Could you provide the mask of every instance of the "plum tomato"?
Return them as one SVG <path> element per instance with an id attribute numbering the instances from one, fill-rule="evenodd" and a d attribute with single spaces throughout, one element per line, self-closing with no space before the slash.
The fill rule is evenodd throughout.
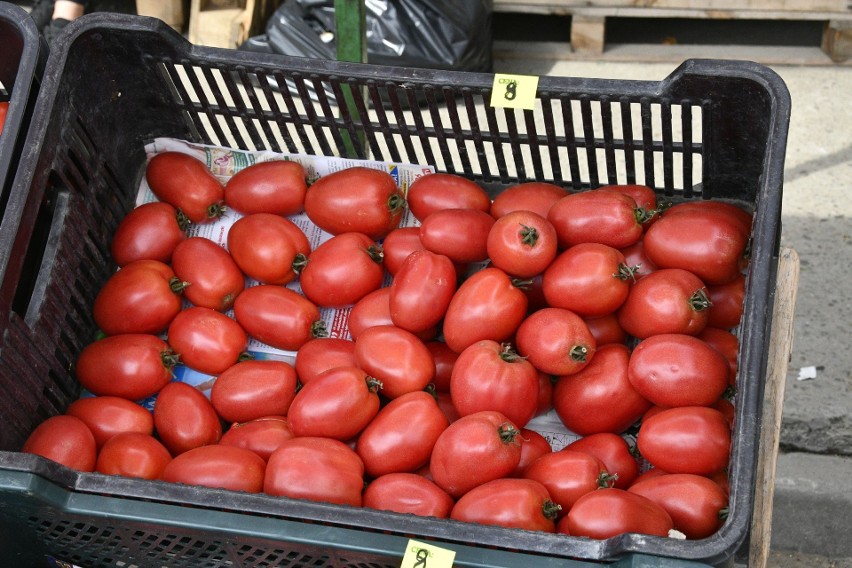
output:
<path id="1" fill-rule="evenodd" d="M 587 365 L 594 357 L 597 345 L 594 338 L 582 318 L 571 310 L 550 307 L 541 309 L 527 316 L 518 327 L 515 339 L 519 354 L 527 358 L 538 370 L 554 375 L 567 375 L 577 372 Z"/>
<path id="2" fill-rule="evenodd" d="M 95 471 L 103 474 L 154 480 L 160 478 L 165 467 L 171 461 L 172 456 L 162 443 L 149 433 L 127 431 L 113 436 L 103 445 L 98 454 Z"/>
<path id="3" fill-rule="evenodd" d="M 110 247 L 111 255 L 118 266 L 122 267 L 136 260 L 156 260 L 169 264 L 174 248 L 186 238 L 189 221 L 170 204 L 157 201 L 142 204 L 128 212 L 121 221 L 113 235 Z"/>
<path id="4" fill-rule="evenodd" d="M 184 309 L 173 319 L 168 329 L 168 342 L 183 364 L 192 369 L 208 375 L 218 375 L 237 362 L 239 358 L 246 350 L 248 339 L 246 332 L 238 322 L 224 314 L 210 308 L 193 306 Z"/>
<path id="5" fill-rule="evenodd" d="M 245 277 L 231 255 L 223 247 L 204 237 L 190 237 L 175 248 L 173 255 L 172 264 L 175 274 L 184 285 L 183 296 L 195 306 L 206 307 L 222 312 L 231 309 L 236 298 L 245 289 Z"/>
<path id="6" fill-rule="evenodd" d="M 300 384 L 305 385 L 323 371 L 340 366 L 356 366 L 356 361 L 354 353 L 355 347 L 354 341 L 349 339 L 329 337 L 317 337 L 307 341 L 298 349 L 294 365 Z"/>
<path id="7" fill-rule="evenodd" d="M 488 212 L 491 206 L 491 199 L 487 192 L 478 184 L 472 180 L 457 174 L 442 172 L 438 172 L 418 177 L 408 188 L 406 195 L 409 210 L 420 223 L 430 214 L 437 211 L 448 209 L 473 209 Z"/>
<path id="8" fill-rule="evenodd" d="M 448 257 L 425 250 L 413 252 L 408 256 L 395 276 L 389 288 L 389 311 L 393 324 L 414 333 L 422 332 L 434 328 L 443 319 L 450 302 L 457 288 L 455 267 Z"/>
<path id="9" fill-rule="evenodd" d="M 673 528 L 673 521 L 669 514 L 660 506 L 646 497 L 617 488 L 605 488 L 588 493 L 579 499 L 557 527 L 557 531 L 579 537 L 587 537 L 601 540 L 627 533 L 635 533 L 666 537 Z"/>
<path id="10" fill-rule="evenodd" d="M 266 416 L 242 423 L 234 423 L 223 433 L 218 444 L 235 446 L 250 450 L 267 461 L 272 453 L 285 441 L 294 438 L 293 433 L 286 416 Z"/>
<path id="11" fill-rule="evenodd" d="M 254 213 L 240 218 L 228 229 L 227 240 L 228 251 L 239 268 L 247 276 L 263 284 L 285 284 L 295 279 L 305 263 L 305 252 L 297 247 L 302 238 L 294 238 L 295 231 L 302 231 L 292 221 L 284 217 L 268 213 Z"/>
<path id="12" fill-rule="evenodd" d="M 617 314 L 620 325 L 631 336 L 642 339 L 658 334 L 677 333 L 696 335 L 706 326 L 711 305 L 704 283 L 695 274 L 683 269 L 669 268 L 671 269 L 659 269 L 639 280 L 632 286 L 626 300 L 619 309 Z"/>
<path id="13" fill-rule="evenodd" d="M 216 444 L 195 447 L 173 458 L 165 467 L 161 477 L 163 481 L 231 490 L 249 493 L 258 493 L 262 491 L 266 464 L 263 459 L 250 451 L 239 447 Z"/>
<path id="14" fill-rule="evenodd" d="M 318 307 L 303 295 L 289 288 L 279 286 L 262 284 L 248 288 L 237 297 L 234 306 L 234 313 L 236 320 L 251 337 L 270 346 L 287 351 L 296 351 L 308 341 L 314 338 L 327 336 L 327 331 Z"/>
<path id="15" fill-rule="evenodd" d="M 272 360 L 246 360 L 238 362 L 221 373 L 216 379 L 210 391 L 210 400 L 220 417 L 227 422 L 246 422 L 269 415 L 286 415 L 296 393 L 297 377 L 295 369 L 288 362 Z"/>
<path id="16" fill-rule="evenodd" d="M 522 428 L 520 433 L 521 445 L 521 457 L 517 467 L 510 476 L 513 477 L 522 477 L 526 468 L 539 457 L 553 451 L 549 441 L 540 433 L 534 430 L 527 428 Z"/>
<path id="17" fill-rule="evenodd" d="M 488 256 L 492 265 L 503 270 L 514 277 L 523 278 L 530 278 L 545 271 L 557 255 L 557 241 L 555 228 L 546 218 L 534 212 L 521 210 L 508 213 L 497 219 L 490 229 L 486 243 Z"/>
<path id="18" fill-rule="evenodd" d="M 244 214 L 265 212 L 283 216 L 293 215 L 302 211 L 307 190 L 306 174 L 303 166 L 297 162 L 288 160 L 274 160 L 252 164 L 233 175 L 226 183 L 224 189 L 224 200 L 227 206 Z"/>
<path id="19" fill-rule="evenodd" d="M 156 399 L 153 414 L 156 433 L 161 441 L 174 457 L 196 447 L 217 443 L 222 435 L 222 425 L 214 407 L 203 393 L 189 384 L 181 382 L 171 382 L 161 390 Z"/>
<path id="20" fill-rule="evenodd" d="M 544 485 L 551 497 L 561 508 L 560 517 L 568 512 L 576 501 L 583 495 L 601 488 L 613 486 L 615 480 L 607 471 L 603 462 L 589 453 L 563 448 L 563 449 L 542 455 L 526 467 L 523 473 L 523 478 L 535 480 Z"/>
<path id="21" fill-rule="evenodd" d="M 639 207 L 631 196 L 621 193 L 600 188 L 567 195 L 555 203 L 548 212 L 548 219 L 556 229 L 560 248 L 565 249 L 584 242 L 595 242 L 619 249 L 632 244 L 642 238 L 646 212 Z"/>
<path id="22" fill-rule="evenodd" d="M 392 400 L 408 392 L 423 390 L 434 378 L 435 364 L 430 352 L 422 340 L 410 332 L 392 325 L 381 325 L 365 329 L 355 341 L 355 355 L 358 367 L 382 383 L 381 395 Z"/>
<path id="23" fill-rule="evenodd" d="M 439 518 L 448 518 L 455 502 L 447 493 L 430 480 L 418 474 L 405 472 L 385 474 L 374 479 L 368 484 L 363 493 L 363 506 L 375 509 Z"/>
<path id="24" fill-rule="evenodd" d="M 38 455 L 77 471 L 86 472 L 93 472 L 96 464 L 97 448 L 95 438 L 91 431 L 82 420 L 74 416 L 66 415 L 57 415 L 49 418 L 40 423 L 30 434 L 24 443 L 21 452 Z"/>
<path id="25" fill-rule="evenodd" d="M 391 276 L 395 275 L 401 267 L 408 255 L 418 250 L 424 250 L 419 234 L 420 231 L 419 226 L 404 226 L 393 230 L 384 238 L 381 245 L 383 252 L 383 263 L 386 270 Z"/>
<path id="26" fill-rule="evenodd" d="M 641 472 L 639 463 L 632 453 L 631 446 L 625 438 L 617 434 L 606 432 L 601 432 L 584 436 L 567 445 L 564 449 L 587 453 L 600 460 L 614 481 L 613 486 L 617 488 L 628 489 Z"/>
<path id="27" fill-rule="evenodd" d="M 155 155 L 148 162 L 146 169 L 146 180 L 151 190 L 159 200 L 170 204 L 181 211 L 191 222 L 196 224 L 209 222 L 220 217 L 224 210 L 224 187 L 203 162 L 185 153 L 174 151 L 167 151 Z"/>
<path id="28" fill-rule="evenodd" d="M 350 232 L 337 234 L 315 248 L 308 257 L 299 277 L 302 292 L 309 300 L 322 307 L 342 307 L 352 305 L 369 293 L 381 287 L 385 276 L 382 260 L 383 254 L 380 246 L 371 238 L 364 233 Z"/>
<path id="29" fill-rule="evenodd" d="M 459 498 L 451 511 L 450 518 L 461 521 L 535 531 L 555 532 L 555 519 L 561 507 L 554 502 L 545 486 L 538 481 L 520 478 L 503 478 L 489 481 L 474 488 Z"/>
<path id="30" fill-rule="evenodd" d="M 641 455 L 653 466 L 671 473 L 691 473 L 701 475 L 711 475 L 726 467 L 730 458 L 731 432 L 728 421 L 722 412 L 712 408 L 699 406 L 664 409 L 649 418 L 643 419 L 637 438 L 637 446 Z"/>
<path id="31" fill-rule="evenodd" d="M 551 207 L 560 199 L 568 195 L 569 191 L 562 187 L 548 182 L 524 182 L 509 187 L 495 197 L 491 205 L 490 212 L 493 217 L 497 219 L 513 211 L 530 211 L 546 218 Z"/>
<path id="32" fill-rule="evenodd" d="M 454 263 L 463 264 L 485 261 L 488 257 L 487 242 L 489 233 L 495 221 L 489 214 L 484 211 L 476 209 L 443 209 L 430 214 L 421 222 L 419 236 L 424 248 L 438 254 L 444 255 L 450 258 Z"/>
<path id="33" fill-rule="evenodd" d="M 80 398 L 72 402 L 65 411 L 67 415 L 75 416 L 83 421 L 89 428 L 95 437 L 98 449 L 102 447 L 110 438 L 121 433 L 132 432 L 152 435 L 154 426 L 153 417 L 150 411 L 133 401 L 114 396 L 95 396 Z"/>

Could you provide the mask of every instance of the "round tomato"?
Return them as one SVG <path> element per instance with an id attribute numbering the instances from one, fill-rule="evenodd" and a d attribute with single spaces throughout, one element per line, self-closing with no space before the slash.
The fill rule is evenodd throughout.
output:
<path id="1" fill-rule="evenodd" d="M 617 249 L 598 243 L 581 243 L 571 247 L 559 254 L 543 273 L 542 291 L 549 306 L 570 310 L 582 317 L 599 317 L 612 313 L 620 307 L 627 298 L 634 280 L 632 268 L 627 265 L 624 256 Z"/>
<path id="2" fill-rule="evenodd" d="M 318 246 L 309 256 L 299 278 L 302 291 L 306 297 L 319 306 L 326 307 L 341 307 L 354 304 L 368 293 L 381 287 L 385 276 L 381 249 L 377 243 L 365 234 L 352 232 L 338 234 Z"/>
<path id="3" fill-rule="evenodd" d="M 146 180 L 151 190 L 159 200 L 170 204 L 181 211 L 192 223 L 204 223 L 220 217 L 224 210 L 224 187 L 203 162 L 187 154 L 174 151 L 166 151 L 153 156 L 148 162 L 146 170 Z"/>
<path id="4" fill-rule="evenodd" d="M 745 294 L 745 275 L 741 274 L 728 283 L 707 287 L 707 295 L 711 304 L 708 317 L 707 325 L 724 329 L 731 329 L 738 326 L 742 317 Z"/>
<path id="5" fill-rule="evenodd" d="M 201 373 L 212 375 L 218 375 L 237 362 L 247 347 L 248 339 L 246 333 L 237 321 L 213 309 L 201 307 L 190 307 L 182 310 L 172 321 L 168 330 L 168 342 L 180 358 L 181 363 Z"/>
<path id="6" fill-rule="evenodd" d="M 603 316 L 595 317 L 587 317 L 583 318 L 590 332 L 595 339 L 597 345 L 600 346 L 610 343 L 626 343 L 629 338 L 620 324 L 616 313 L 611 313 Z"/>
<path id="7" fill-rule="evenodd" d="M 97 396 L 81 398 L 73 401 L 66 410 L 66 414 L 80 418 L 94 434 L 98 449 L 102 447 L 109 439 L 118 434 L 129 432 L 140 433 L 149 435 L 153 433 L 153 417 L 150 411 L 133 401 L 114 396 Z"/>
<path id="8" fill-rule="evenodd" d="M 215 409 L 206 396 L 196 388 L 186 383 L 178 382 L 171 382 L 160 391 L 155 402 L 153 414 L 156 434 L 172 455 L 176 456 L 190 449 L 205 445 L 217 443 L 222 434 L 222 427 Z"/>
<path id="9" fill-rule="evenodd" d="M 707 325 L 709 310 L 711 305 L 703 282 L 691 272 L 680 269 L 658 269 L 635 283 L 617 314 L 622 328 L 629 334 L 636 338 L 643 339 L 657 334 L 678 333 L 696 335 Z"/>
<path id="10" fill-rule="evenodd" d="M 85 347 L 81 352 L 77 360 L 75 369 L 76 377 L 84 388 L 96 395 L 121 397 L 134 401 L 142 400 L 156 393 L 171 381 L 173 369 L 177 361 L 176 355 L 165 341 L 154 335 L 138 334 L 123 334 L 103 338 Z"/>
<path id="11" fill-rule="evenodd" d="M 537 369 L 528 361 L 520 356 L 507 344 L 501 344 L 491 340 L 482 340 L 464 349 L 459 355 L 454 366 L 451 378 L 450 391 L 454 405 L 461 416 L 485 410 L 498 411 L 503 414 L 518 427 L 522 428 L 537 414 L 539 398 L 539 379 Z"/>
<path id="12" fill-rule="evenodd" d="M 216 379 L 210 392 L 210 400 L 220 417 L 227 422 L 245 422 L 268 415 L 286 415 L 292 401 L 296 394 L 297 379 L 296 372 L 293 366 L 283 361 L 269 360 L 247 360 L 238 362 L 221 373 Z"/>
<path id="13" fill-rule="evenodd" d="M 706 203 L 714 202 L 698 202 L 680 210 L 677 205 L 666 211 L 664 215 L 647 230 L 644 239 L 645 254 L 660 268 L 679 268 L 692 272 L 707 285 L 718 285 L 733 281 L 740 273 L 749 235 L 742 222 L 732 215 Z"/>
<path id="14" fill-rule="evenodd" d="M 390 232 L 382 241 L 383 259 L 383 263 L 386 270 L 392 276 L 396 274 L 409 254 L 419 250 L 424 250 L 419 234 L 420 232 L 419 226 L 408 226 L 406 227 L 400 227 Z"/>
<path id="15" fill-rule="evenodd" d="M 522 428 L 520 433 L 521 445 L 521 458 L 515 470 L 510 476 L 513 477 L 522 477 L 525 470 L 528 466 L 538 458 L 553 451 L 549 441 L 541 434 L 536 431 L 526 428 Z"/>
<path id="16" fill-rule="evenodd" d="M 496 219 L 514 211 L 530 211 L 546 218 L 551 207 L 560 199 L 569 194 L 568 190 L 549 182 L 524 182 L 512 186 L 497 195 L 491 204 L 490 213 Z"/>
<path id="17" fill-rule="evenodd" d="M 730 458 L 731 432 L 727 418 L 719 411 L 709 407 L 694 406 L 672 408 L 663 410 L 651 417 L 643 420 L 637 438 L 639 452 L 652 465 L 670 473 L 691 473 L 701 475 L 711 475 L 726 467 Z"/>
<path id="18" fill-rule="evenodd" d="M 288 420 L 295 436 L 318 436 L 347 441 L 353 438 L 365 428 L 378 413 L 380 404 L 378 393 L 383 384 L 357 367 L 335 367 L 320 374 L 298 391 L 289 408 Z"/>
<path id="19" fill-rule="evenodd" d="M 114 335 L 131 333 L 158 334 L 166 329 L 182 307 L 181 294 L 184 286 L 169 266 L 159 261 L 151 260 L 139 260 L 126 265 L 111 276 L 100 290 L 94 301 L 93 316 L 97 325 L 107 335 Z"/>
<path id="20" fill-rule="evenodd" d="M 435 364 L 429 351 L 422 340 L 410 332 L 395 326 L 384 325 L 371 327 L 363 331 L 355 341 L 355 355 L 358 366 L 371 376 L 380 381 L 382 385 L 381 394 L 390 399 L 396 398 L 406 393 L 423 390 L 434 378 Z"/>
<path id="21" fill-rule="evenodd" d="M 728 382 L 730 386 L 735 386 L 738 369 L 739 340 L 737 336 L 726 330 L 713 327 L 707 327 L 696 337 L 714 348 L 725 358 L 728 363 L 730 371 L 728 377 Z"/>
<path id="22" fill-rule="evenodd" d="M 631 354 L 627 373 L 630 383 L 639 394 L 654 404 L 664 407 L 689 406 L 707 406 L 713 404 L 727 388 L 730 370 L 729 364 L 717 350 L 705 342 L 689 335 L 677 334 L 659 334 L 640 341 Z"/>
<path id="23" fill-rule="evenodd" d="M 355 506 L 361 506 L 364 481 L 363 463 L 354 450 L 342 442 L 329 438 L 307 437 L 297 437 L 283 443 L 270 457 L 267 464 L 263 490 L 266 494 Z"/>
<path id="24" fill-rule="evenodd" d="M 673 528 L 673 522 L 669 514 L 661 507 L 646 497 L 617 488 L 605 488 L 587 494 L 577 500 L 572 509 L 557 527 L 557 531 L 579 537 L 587 537 L 597 539 L 606 539 L 626 533 L 635 533 L 666 537 Z"/>
<path id="25" fill-rule="evenodd" d="M 458 419 L 450 424 L 439 436 L 433 448 L 430 464 L 430 471 L 434 482 L 452 496 L 458 498 L 473 488 L 486 482 L 509 475 L 516 469 L 520 459 L 521 451 L 520 430 L 503 414 L 493 411 L 482 411 Z"/>
<path id="26" fill-rule="evenodd" d="M 236 320 L 252 338 L 276 348 L 289 351 L 296 351 L 309 340 L 327 335 L 325 324 L 321 319 L 318 307 L 304 296 L 295 291 L 285 287 L 261 284 L 247 289 L 239 295 L 234 305 L 234 313 Z"/>
<path id="27" fill-rule="evenodd" d="M 724 491 L 715 481 L 703 476 L 691 474 L 666 474 L 634 484 L 629 491 L 647 498 L 661 506 L 671 516 L 675 530 L 682 532 L 689 539 L 700 539 L 708 537 L 717 531 L 723 523 L 728 501 L 727 496 Z"/>
<path id="28" fill-rule="evenodd" d="M 356 366 L 356 361 L 354 353 L 355 345 L 353 340 L 329 337 L 317 337 L 307 341 L 298 349 L 294 366 L 300 383 L 305 385 L 322 372 L 338 366 Z"/>
<path id="29" fill-rule="evenodd" d="M 172 264 L 175 274 L 185 285 L 182 295 L 195 306 L 205 307 L 224 312 L 231 309 L 236 298 L 245 288 L 245 277 L 229 253 L 222 247 L 207 238 L 199 237 L 192 237 L 179 244 L 174 250 Z"/>
<path id="30" fill-rule="evenodd" d="M 450 496 L 433 482 L 420 475 L 413 473 L 402 472 L 385 474 L 371 481 L 365 489 L 363 496 L 363 506 L 375 509 L 438 518 L 448 518 L 455 502 Z"/>
<path id="31" fill-rule="evenodd" d="M 355 449 L 364 462 L 366 473 L 372 477 L 378 477 L 389 473 L 402 472 L 412 472 L 428 463 L 434 445 L 438 437 L 448 426 L 449 422 L 432 395 L 423 391 L 416 391 L 397 397 L 384 406 L 360 434 L 357 441 Z"/>
<path id="32" fill-rule="evenodd" d="M 617 249 L 633 244 L 642 237 L 645 214 L 637 205 L 633 198 L 623 193 L 600 189 L 570 194 L 557 201 L 548 212 L 548 219 L 556 229 L 560 248 L 566 249 L 571 246 L 587 242 L 594 242 L 607 245 Z"/>
<path id="33" fill-rule="evenodd" d="M 238 219 L 229 229 L 227 237 L 228 251 L 239 268 L 246 276 L 265 284 L 285 284 L 295 279 L 305 260 L 304 253 L 297 248 L 297 243 L 294 239 L 294 228 L 301 231 L 287 218 L 268 213 L 254 213 Z"/>
<path id="34" fill-rule="evenodd" d="M 28 437 L 24 443 L 21 452 L 38 455 L 77 471 L 90 472 L 94 470 L 96 463 L 97 446 L 94 436 L 86 424 L 77 417 L 68 415 L 58 415 L 49 418 L 39 424 Z"/>
<path id="35" fill-rule="evenodd" d="M 552 501 L 548 491 L 543 484 L 533 480 L 517 478 L 504 478 L 490 481 L 473 488 L 458 500 L 451 511 L 450 518 L 461 521 L 535 531 L 555 532 L 555 522 L 560 506 Z"/>
<path id="36" fill-rule="evenodd" d="M 528 302 L 525 294 L 504 271 L 494 267 L 487 267 L 475 273 L 461 284 L 451 300 L 446 312 L 443 324 L 444 339 L 449 347 L 458 353 L 479 340 L 488 339 L 501 342 L 510 338 L 516 331 L 526 315 Z"/>
<path id="37" fill-rule="evenodd" d="M 257 493 L 262 492 L 266 462 L 251 451 L 238 447 L 215 444 L 193 448 L 177 456 L 165 466 L 161 477 L 163 481 L 216 488 L 220 488 L 249 493 Z"/>
<path id="38" fill-rule="evenodd" d="M 444 209 L 432 213 L 422 221 L 419 234 L 421 242 L 424 248 L 438 254 L 447 255 L 454 263 L 463 264 L 483 261 L 488 258 L 487 243 L 488 235 L 495 221 L 489 214 L 484 211 L 476 209 Z"/>
<path id="39" fill-rule="evenodd" d="M 164 445 L 149 433 L 133 432 L 123 432 L 112 437 L 103 445 L 98 454 L 95 471 L 103 474 L 154 480 L 160 478 L 165 467 L 173 458 Z"/>
<path id="40" fill-rule="evenodd" d="M 224 199 L 228 207 L 245 214 L 265 212 L 283 216 L 293 215 L 302 211 L 307 190 L 305 171 L 302 165 L 295 161 L 283 160 L 255 163 L 239 171 L 227 181 L 224 190 Z"/>
<path id="41" fill-rule="evenodd" d="M 240 447 L 251 451 L 267 461 L 272 453 L 286 440 L 292 439 L 294 435 L 288 421 L 285 416 L 268 416 L 241 423 L 236 423 L 224 432 L 218 444 Z"/>
<path id="42" fill-rule="evenodd" d="M 530 278 L 545 271 L 557 254 L 557 245 L 556 232 L 552 224 L 544 217 L 534 212 L 521 210 L 508 213 L 495 221 L 489 232 L 486 244 L 488 256 L 492 265 L 518 278 Z"/>
<path id="43" fill-rule="evenodd" d="M 164 202 L 157 201 L 143 204 L 133 209 L 122 219 L 113 235 L 111 243 L 111 256 L 118 266 L 122 267 L 136 260 L 157 260 L 164 263 L 170 263 L 174 248 L 187 238 L 186 230 L 189 224 L 188 220 L 173 206 Z"/>
<path id="44" fill-rule="evenodd" d="M 456 289 L 456 273 L 454 265 L 448 257 L 425 250 L 412 252 L 406 259 L 392 281 L 389 291 L 389 309 L 393 324 L 414 333 L 422 332 L 434 328 L 443 318 Z"/>
<path id="45" fill-rule="evenodd" d="M 589 454 L 601 461 L 614 482 L 612 486 L 623 489 L 628 488 L 638 476 L 640 472 L 640 467 L 638 462 L 631 452 L 631 448 L 627 441 L 621 436 L 613 433 L 601 432 L 584 436 L 567 445 L 565 449 Z"/>
<path id="46" fill-rule="evenodd" d="M 651 407 L 651 403 L 637 392 L 630 383 L 628 376 L 629 356 L 629 349 L 623 344 L 607 344 L 600 347 L 589 364 L 579 372 L 558 378 L 554 387 L 553 398 L 553 406 L 560 419 L 569 430 L 581 435 L 587 435 L 603 432 L 618 434 L 628 429 Z"/>
<path id="47" fill-rule="evenodd" d="M 409 209 L 416 219 L 422 222 L 428 215 L 437 211 L 448 209 L 473 209 L 488 212 L 491 206 L 491 200 L 487 192 L 475 182 L 469 179 L 453 173 L 438 172 L 419 177 L 409 186 L 406 196 Z"/>
<path id="48" fill-rule="evenodd" d="M 432 354 L 436 369 L 433 383 L 436 391 L 441 392 L 449 392 L 452 371 L 459 354 L 452 350 L 444 341 L 433 340 L 426 342 L 426 346 Z"/>
<path id="49" fill-rule="evenodd" d="M 603 462 L 590 454 L 564 448 L 558 451 L 543 454 L 524 469 L 523 477 L 537 481 L 545 486 L 552 499 L 560 506 L 562 511 L 560 516 L 568 513 L 572 506 L 582 495 L 604 487 L 611 487 L 615 480 L 607 471 Z"/>
<path id="50" fill-rule="evenodd" d="M 405 207 L 405 199 L 394 179 L 388 172 L 365 167 L 356 166 L 340 170 L 321 177 L 310 186 L 306 194 L 304 208 L 309 218 L 320 228 L 333 235 L 349 232 L 362 233 L 375 240 L 382 238 L 399 226 Z"/>
<path id="51" fill-rule="evenodd" d="M 582 318 L 573 312 L 562 308 L 545 308 L 532 313 L 526 317 L 517 329 L 516 340 L 519 353 L 530 361 L 538 370 L 555 375 L 568 375 L 579 371 L 593 359 L 596 349 L 596 342 Z"/>

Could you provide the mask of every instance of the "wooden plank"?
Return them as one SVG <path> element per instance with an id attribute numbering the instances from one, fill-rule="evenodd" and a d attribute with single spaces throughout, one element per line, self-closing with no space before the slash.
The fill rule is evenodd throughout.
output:
<path id="1" fill-rule="evenodd" d="M 171 27 L 179 32 L 183 31 L 186 21 L 184 10 L 184 4 L 183 0 L 136 0 L 136 11 L 138 15 L 152 17 L 162 20 Z"/>
<path id="2" fill-rule="evenodd" d="M 764 568 L 767 564 L 771 539 L 771 523 L 773 508 L 774 487 L 787 371 L 791 353 L 793 337 L 793 323 L 799 274 L 799 260 L 795 249 L 782 248 L 779 255 L 776 292 L 768 355 L 767 369 L 757 471 L 749 554 L 749 566 L 753 568 Z"/>
<path id="3" fill-rule="evenodd" d="M 830 20 L 825 26 L 822 38 L 822 48 L 829 56 L 834 61 L 839 63 L 852 60 L 852 22 L 844 21 Z"/>
<path id="4" fill-rule="evenodd" d="M 574 51 L 582 53 L 595 54 L 600 54 L 604 52 L 605 38 L 605 17 L 576 15 L 572 17 L 571 28 L 571 46 Z"/>
<path id="5" fill-rule="evenodd" d="M 632 1 L 620 0 L 494 0 L 494 9 L 498 11 L 528 11 L 559 13 L 569 13 L 580 8 L 604 9 L 609 10 L 615 9 L 684 10 L 713 12 L 714 11 L 739 11 L 816 13 L 821 12 L 851 15 L 852 10 L 846 0 L 668 0 L 636 0 Z"/>

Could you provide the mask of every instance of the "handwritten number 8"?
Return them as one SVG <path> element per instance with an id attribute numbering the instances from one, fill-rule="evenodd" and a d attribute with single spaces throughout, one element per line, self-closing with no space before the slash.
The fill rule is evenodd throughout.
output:
<path id="1" fill-rule="evenodd" d="M 507 100 L 514 100 L 517 95 L 517 82 L 513 80 L 506 83 L 506 91 L 503 97 Z"/>

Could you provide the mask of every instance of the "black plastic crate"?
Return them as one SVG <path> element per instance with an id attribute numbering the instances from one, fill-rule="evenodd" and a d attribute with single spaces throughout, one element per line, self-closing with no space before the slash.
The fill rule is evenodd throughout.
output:
<path id="1" fill-rule="evenodd" d="M 776 74 L 757 63 L 690 59 L 661 82 L 549 77 L 539 78 L 535 111 L 490 107 L 494 75 L 365 65 L 274 56 L 193 46 L 161 22 L 146 18 L 94 13 L 70 24 L 51 55 L 9 209 L 18 216 L 0 227 L 0 244 L 13 258 L 2 274 L 3 341 L 0 362 L 0 474 L 0 534 L 16 535 L 4 553 L 54 557 L 82 565 L 195 566 L 397 566 L 411 536 L 455 550 L 457 566 L 574 566 L 603 563 L 618 566 L 728 565 L 749 535 L 780 224 L 783 167 L 790 107 L 788 90 Z M 288 499 L 81 473 L 17 451 L 38 422 L 63 411 L 80 393 L 71 369 L 79 351 L 95 337 L 91 306 L 102 283 L 115 269 L 107 253 L 112 231 L 134 204 L 145 163 L 144 144 L 157 136 L 232 147 L 426 164 L 470 177 L 496 192 L 520 181 L 552 181 L 580 191 L 608 183 L 644 183 L 675 200 L 720 199 L 735 201 L 755 211 L 751 260 L 742 322 L 736 420 L 730 468 L 730 516 L 721 530 L 705 540 L 686 541 L 631 534 L 598 541 Z M 338 108 L 346 90 L 355 104 Z"/>
<path id="2" fill-rule="evenodd" d="M 9 103 L 9 107 L 0 141 L 0 216 L 5 210 L 17 166 L 23 150 L 24 141 L 38 92 L 47 55 L 47 47 L 40 35 L 33 20 L 25 10 L 16 5 L 0 1 L 0 102 Z"/>

